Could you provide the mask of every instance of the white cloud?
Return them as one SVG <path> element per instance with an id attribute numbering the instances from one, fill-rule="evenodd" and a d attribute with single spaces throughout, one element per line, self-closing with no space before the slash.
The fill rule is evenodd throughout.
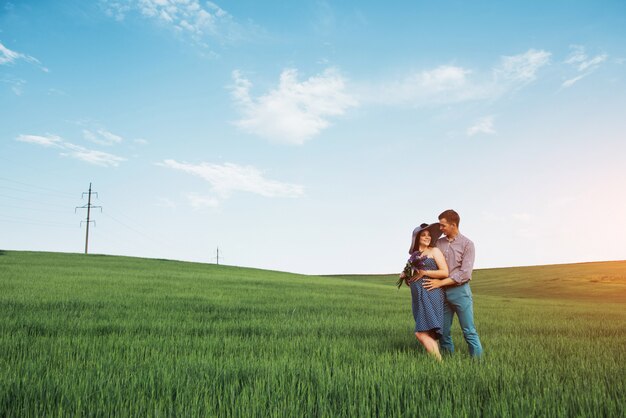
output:
<path id="1" fill-rule="evenodd" d="M 257 98 L 251 97 L 250 91 L 252 84 L 237 71 L 232 72 L 235 84 L 232 88 L 232 94 L 236 104 L 244 116 L 234 123 L 244 131 L 267 138 L 274 141 L 293 144 L 302 144 L 330 126 L 329 118 L 343 115 L 347 109 L 358 104 L 355 98 L 346 91 L 346 81 L 335 69 L 327 69 L 323 73 L 300 82 L 296 69 L 286 69 L 281 74 L 279 84 L 277 88 Z"/>
<path id="2" fill-rule="evenodd" d="M 35 58 L 31 56 L 11 50 L 4 46 L 0 41 L 0 65 L 9 65 L 13 64 L 19 60 L 23 60 L 32 64 L 39 66 L 41 70 L 45 72 L 49 72 L 49 70 L 41 65 L 40 61 Z"/>
<path id="3" fill-rule="evenodd" d="M 267 197 L 298 197 L 304 195 L 304 188 L 300 185 L 285 183 L 266 179 L 261 171 L 252 166 L 241 166 L 233 163 L 215 164 L 208 163 L 192 164 L 184 162 L 180 163 L 174 160 L 166 160 L 157 165 L 185 172 L 201 178 L 210 184 L 212 192 L 222 199 L 229 197 L 234 192 L 245 192 L 257 194 Z M 213 205 L 212 198 L 193 195 L 194 202 L 198 205 Z"/>
<path id="4" fill-rule="evenodd" d="M 455 65 L 443 65 L 430 69 L 415 72 L 395 81 L 381 83 L 363 87 L 360 96 L 362 101 L 390 105 L 402 105 L 409 104 L 417 106 L 431 106 L 477 100 L 495 99 L 509 92 L 514 91 L 535 80 L 540 69 L 549 63 L 551 53 L 543 50 L 530 49 L 525 52 L 517 55 L 501 57 L 499 63 L 493 67 L 489 73 L 481 74 L 470 69 Z"/>
<path id="5" fill-rule="evenodd" d="M 6 77 L 0 78 L 0 82 L 6 83 L 10 86 L 11 90 L 15 95 L 20 96 L 23 94 L 23 88 L 26 83 L 26 80 L 19 78 L 18 78 L 11 76 L 4 76 Z"/>
<path id="6" fill-rule="evenodd" d="M 463 67 L 448 65 L 443 65 L 433 69 L 416 72 L 400 80 L 389 82 L 384 82 L 372 88 L 366 88 L 364 94 L 365 100 L 388 105 L 409 103 L 416 105 L 427 105 L 460 102 L 466 100 L 484 98 L 485 92 L 469 81 L 468 77 L 472 71 Z"/>
<path id="7" fill-rule="evenodd" d="M 128 1 L 109 1 L 101 0 L 100 2 L 101 6 L 106 14 L 111 17 L 118 21 L 123 21 L 127 13 L 131 11 L 131 3 Z"/>
<path id="8" fill-rule="evenodd" d="M 519 89 L 537 79 L 540 70 L 550 62 L 551 53 L 544 50 L 531 49 L 516 55 L 502 56 L 489 72 L 478 74 L 471 69 L 456 65 L 443 65 L 409 74 L 396 80 L 362 84 L 358 93 L 348 92 L 345 79 L 334 68 L 304 81 L 299 81 L 297 71 L 292 69 L 282 71 L 278 87 L 256 98 L 251 95 L 252 83 L 238 71 L 233 71 L 234 84 L 231 88 L 233 98 L 243 117 L 234 123 L 242 130 L 283 143 L 302 144 L 330 126 L 331 118 L 343 115 L 348 109 L 363 103 L 391 105 L 435 106 L 477 100 L 492 100 Z M 493 117 L 487 117 L 468 129 L 467 134 L 471 136 L 479 133 L 494 134 Z"/>
<path id="9" fill-rule="evenodd" d="M 87 162 L 91 164 L 97 165 L 105 167 L 112 166 L 118 166 L 120 162 L 126 161 L 126 159 L 112 154 L 100 151 L 88 149 L 84 147 L 65 142 L 63 147 L 70 152 L 62 152 L 60 155 L 67 156 Z"/>
<path id="10" fill-rule="evenodd" d="M 549 63 L 551 53 L 541 50 L 530 49 L 524 53 L 512 56 L 503 56 L 499 65 L 494 68 L 494 78 L 499 81 L 511 82 L 517 84 L 525 84 L 536 80 L 538 70 Z"/>
<path id="11" fill-rule="evenodd" d="M 120 162 L 124 161 L 127 159 L 108 153 L 89 149 L 63 140 L 61 137 L 54 135 L 41 136 L 37 135 L 19 135 L 16 139 L 17 141 L 35 144 L 46 147 L 53 147 L 61 149 L 60 155 L 66 156 L 87 162 L 91 164 L 102 166 L 118 166 Z"/>
<path id="12" fill-rule="evenodd" d="M 105 145 L 109 146 L 115 144 L 121 143 L 123 140 L 123 138 L 108 131 L 103 129 L 99 129 L 95 132 L 85 129 L 83 129 L 83 137 L 87 140 L 101 145 Z"/>
<path id="13" fill-rule="evenodd" d="M 563 62 L 574 67 L 578 74 L 573 77 L 566 80 L 562 83 L 562 87 L 566 88 L 570 87 L 583 78 L 587 76 L 599 68 L 600 65 L 609 59 L 607 54 L 601 54 L 591 58 L 587 54 L 584 46 L 578 45 L 570 45 L 571 52 L 567 59 Z"/>
<path id="14" fill-rule="evenodd" d="M 428 90 L 437 92 L 442 91 L 446 91 L 457 88 L 466 84 L 466 75 L 470 73 L 470 71 L 460 67 L 450 66 L 441 66 L 433 70 L 420 73 L 416 78 L 416 84 L 420 85 Z"/>
<path id="15" fill-rule="evenodd" d="M 608 56 L 607 54 L 603 54 L 598 56 L 597 56 L 587 61 L 580 63 L 578 67 L 579 71 L 584 71 L 588 69 L 595 70 L 599 65 L 607 60 Z"/>
<path id="16" fill-rule="evenodd" d="M 209 1 L 203 3 L 198 0 L 121 0 L 117 1 L 100 1 L 106 14 L 121 22 L 130 13 L 135 11 L 145 18 L 151 19 L 163 25 L 172 29 L 177 33 L 190 35 L 196 42 L 201 43 L 203 38 L 207 36 L 230 40 L 241 38 L 244 31 L 242 26 L 235 22 L 232 16 L 216 4 Z"/>
<path id="17" fill-rule="evenodd" d="M 569 47 L 572 51 L 569 56 L 565 61 L 565 63 L 573 65 L 581 72 L 591 68 L 591 69 L 596 68 L 603 62 L 607 60 L 608 56 L 607 54 L 598 55 L 590 59 L 587 55 L 585 51 L 585 47 L 578 45 L 573 45 Z"/>
<path id="18" fill-rule="evenodd" d="M 586 76 L 584 73 L 583 75 L 579 75 L 567 80 L 562 83 L 562 87 L 564 87 L 566 88 L 571 86 Z"/>
<path id="19" fill-rule="evenodd" d="M 31 143 L 47 147 L 62 147 L 63 142 L 61 138 L 55 135 L 40 136 L 38 135 L 19 135 L 15 140 L 22 142 Z"/>
<path id="20" fill-rule="evenodd" d="M 11 50 L 7 48 L 0 42 L 0 65 L 7 64 L 12 64 L 17 60 L 26 56 L 25 55 Z"/>
<path id="21" fill-rule="evenodd" d="M 466 134 L 470 137 L 481 133 L 484 134 L 495 134 L 496 132 L 494 128 L 494 116 L 488 116 L 478 120 L 474 125 L 470 127 L 466 130 Z"/>
<path id="22" fill-rule="evenodd" d="M 50 95 L 63 96 L 67 96 L 67 93 L 64 91 L 59 89 L 53 88 L 49 88 L 47 94 Z"/>
<path id="23" fill-rule="evenodd" d="M 139 138 L 135 139 L 134 138 L 133 142 L 139 145 L 145 145 L 149 144 L 149 141 L 145 139 Z"/>

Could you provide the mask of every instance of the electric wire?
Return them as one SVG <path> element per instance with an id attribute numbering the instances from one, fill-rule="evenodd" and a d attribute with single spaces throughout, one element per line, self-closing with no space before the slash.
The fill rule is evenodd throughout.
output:
<path id="1" fill-rule="evenodd" d="M 34 208 L 19 206 L 5 204 L 1 204 L 3 208 L 7 207 L 10 208 L 26 210 L 39 211 L 49 212 L 62 213 L 67 213 L 67 210 L 61 210 L 45 208 Z"/>
<path id="2" fill-rule="evenodd" d="M 5 195 L 0 193 L 0 197 L 26 202 L 40 204 L 44 204 L 63 208 L 67 209 L 69 206 L 56 203 L 45 202 L 37 201 L 30 199 L 26 199 L 18 197 Z"/>
<path id="3" fill-rule="evenodd" d="M 134 219 L 123 213 L 111 210 L 109 205 L 106 212 L 108 216 L 110 216 L 113 220 L 113 216 L 110 214 L 113 212 L 116 217 L 125 219 L 127 223 L 133 224 L 138 231 L 138 233 L 142 234 L 151 239 L 160 242 L 161 244 L 170 246 L 170 238 L 162 235 L 151 229 L 151 234 L 147 234 L 143 232 L 146 228 Z M 118 222 L 123 223 L 120 219 L 114 219 Z"/>
<path id="4" fill-rule="evenodd" d="M 54 227 L 67 228 L 76 228 L 78 227 L 69 224 L 53 222 L 49 222 L 16 217 L 8 216 L 4 215 L 0 215 L 0 218 L 10 218 L 8 219 L 0 219 L 0 222 L 8 223 L 25 224 Z"/>
<path id="5" fill-rule="evenodd" d="M 20 181 L 15 180 L 0 176 L 0 180 L 36 189 L 56 195 L 66 198 L 75 198 L 75 194 L 44 187 L 35 185 Z M 32 193 L 36 193 L 31 191 L 23 190 Z M 3 186 L 6 187 L 8 186 Z"/>
<path id="6" fill-rule="evenodd" d="M 163 245 L 167 245 L 169 247 L 170 244 L 166 242 L 148 235 L 141 231 L 129 225 L 114 217 L 106 212 L 102 212 L 103 215 L 117 223 L 134 232 L 142 236 L 150 241 L 155 244 Z"/>

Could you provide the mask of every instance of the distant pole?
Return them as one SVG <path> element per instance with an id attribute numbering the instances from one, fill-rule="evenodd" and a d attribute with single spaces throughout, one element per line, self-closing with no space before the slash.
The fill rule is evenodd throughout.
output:
<path id="1" fill-rule="evenodd" d="M 85 249 L 85 254 L 88 254 L 88 240 L 89 234 L 90 216 L 91 200 L 92 188 L 92 184 L 90 183 L 88 194 L 87 214 L 86 227 Z"/>
<path id="2" fill-rule="evenodd" d="M 75 208 L 75 211 L 80 208 L 82 209 L 87 208 L 87 217 L 86 221 L 80 221 L 82 226 L 82 222 L 86 222 L 86 227 L 85 248 L 85 254 L 88 254 L 88 249 L 89 229 L 90 223 L 93 222 L 95 227 L 95 221 L 90 220 L 90 208 L 99 208 L 102 212 L 102 206 L 95 206 L 91 205 L 91 198 L 92 194 L 95 194 L 97 198 L 97 192 L 92 192 L 92 183 L 90 183 L 89 190 L 88 192 L 83 192 L 81 198 L 84 194 L 88 194 L 88 204 L 84 206 L 78 207 Z"/>
<path id="3" fill-rule="evenodd" d="M 219 265 L 219 247 L 217 247 L 217 254 L 216 259 L 217 263 L 215 264 Z"/>

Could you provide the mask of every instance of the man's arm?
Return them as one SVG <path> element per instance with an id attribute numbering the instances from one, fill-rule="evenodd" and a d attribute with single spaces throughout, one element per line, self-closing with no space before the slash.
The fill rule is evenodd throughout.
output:
<path id="1" fill-rule="evenodd" d="M 440 287 L 456 284 L 455 281 L 448 277 L 449 272 L 447 262 L 446 264 L 445 258 L 441 252 L 437 247 L 434 252 L 434 257 L 438 267 L 438 270 L 434 271 L 423 271 L 423 275 L 427 275 L 429 278 L 425 279 L 423 285 L 424 289 L 431 290 Z M 420 273 L 422 272 L 420 269 Z"/>
<path id="2" fill-rule="evenodd" d="M 460 285 L 465 283 L 471 280 L 472 272 L 475 259 L 475 248 L 473 242 L 468 241 L 464 249 L 461 262 L 461 266 L 459 270 L 455 271 L 450 277 L 456 284 Z"/>
<path id="3" fill-rule="evenodd" d="M 460 269 L 456 271 L 449 277 L 441 280 L 433 279 L 425 279 L 423 285 L 424 289 L 431 290 L 442 287 L 454 285 L 460 285 L 468 282 L 471 278 L 475 256 L 475 250 L 473 242 L 468 241 L 464 249 Z"/>

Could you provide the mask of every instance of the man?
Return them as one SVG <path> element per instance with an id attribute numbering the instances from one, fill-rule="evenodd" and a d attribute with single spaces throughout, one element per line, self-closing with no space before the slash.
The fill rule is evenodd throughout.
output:
<path id="1" fill-rule="evenodd" d="M 455 313 L 458 317 L 465 340 L 468 344 L 470 355 L 477 358 L 481 356 L 483 352 L 482 346 L 474 325 L 472 293 L 469 284 L 471 277 L 475 256 L 475 251 L 473 242 L 459 232 L 460 215 L 453 210 L 446 210 L 439 215 L 440 228 L 444 236 L 437 241 L 436 245 L 444 255 L 449 271 L 449 277 L 444 279 L 425 279 L 423 286 L 428 290 L 443 287 L 445 291 L 444 312 L 443 335 L 440 341 L 442 351 L 452 354 L 455 350 L 450 331 Z"/>

